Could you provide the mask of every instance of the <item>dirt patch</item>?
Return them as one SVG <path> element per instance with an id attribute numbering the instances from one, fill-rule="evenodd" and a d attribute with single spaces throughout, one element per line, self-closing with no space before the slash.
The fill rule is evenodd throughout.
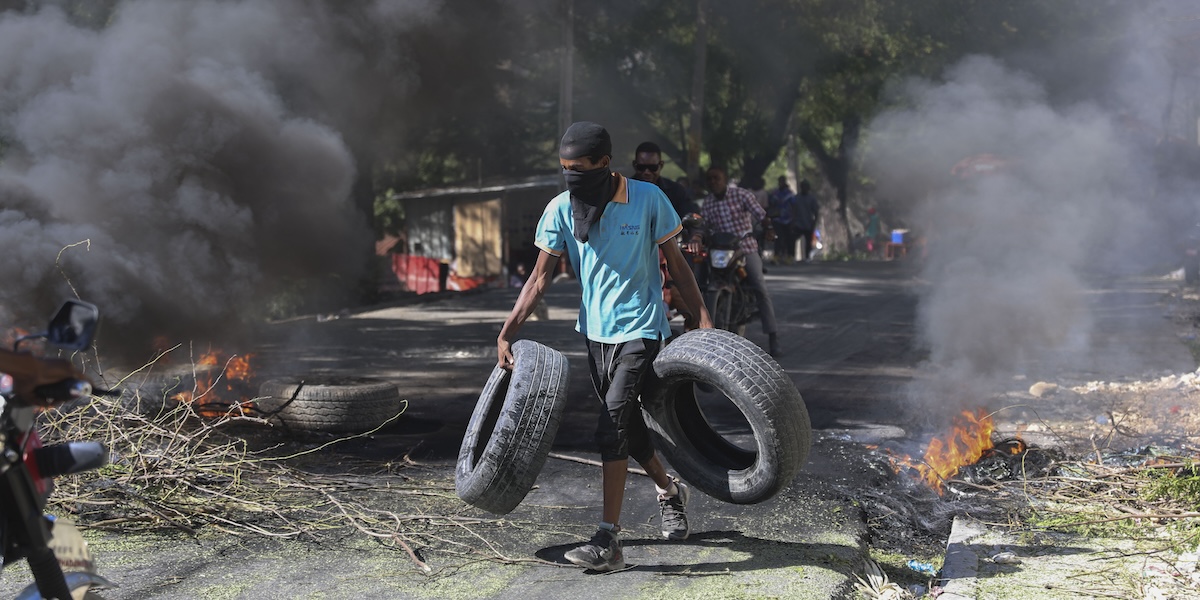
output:
<path id="1" fill-rule="evenodd" d="M 1033 443 L 1053 446 L 1072 456 L 1120 452 L 1152 445 L 1187 450 L 1195 449 L 1200 440 L 1200 371 L 1151 373 L 1114 380 L 1074 380 L 1014 382 L 1014 389 L 1004 397 L 1010 407 L 997 413 L 997 434 L 1021 436 Z M 1197 356 L 1200 349 L 1200 293 L 1193 289 L 1181 288 L 1167 291 L 1161 299 L 1162 312 L 1175 336 Z M 1028 388 L 1018 387 L 1025 382 Z"/>

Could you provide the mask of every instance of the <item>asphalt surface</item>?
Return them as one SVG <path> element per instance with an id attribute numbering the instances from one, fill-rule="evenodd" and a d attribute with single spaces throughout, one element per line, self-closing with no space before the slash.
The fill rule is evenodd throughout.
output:
<path id="1" fill-rule="evenodd" d="M 804 397 L 816 432 L 808 463 L 792 485 L 774 499 L 758 505 L 735 506 L 696 493 L 689 508 L 693 535 L 684 542 L 665 542 L 658 532 L 653 485 L 644 477 L 630 476 L 623 516 L 628 570 L 600 576 L 566 565 L 562 553 L 591 534 L 600 511 L 598 467 L 553 457 L 522 505 L 499 522 L 499 533 L 485 541 L 513 562 L 470 560 L 435 548 L 417 549 L 434 572 L 422 574 L 404 552 L 352 535 L 318 543 L 204 534 L 199 536 L 89 534 L 103 573 L 122 587 L 104 592 L 104 598 L 204 597 L 209 598 L 560 598 L 564 597 L 679 598 L 847 598 L 867 550 L 869 531 L 854 489 L 884 476 L 862 460 L 863 443 L 923 443 L 914 424 L 926 420 L 903 400 L 925 357 L 915 334 L 916 294 L 921 283 L 903 261 L 772 266 L 766 279 L 774 294 L 784 352 L 779 360 Z M 504 289 L 414 301 L 272 325 L 260 338 L 258 365 L 262 376 L 325 373 L 375 377 L 395 382 L 408 406 L 396 425 L 367 439 L 339 445 L 328 457 L 332 469 L 341 460 L 389 463 L 408 456 L 432 489 L 452 489 L 454 463 L 467 421 L 495 361 L 495 337 L 518 292 Z M 586 350 L 574 327 L 579 287 L 569 280 L 556 283 L 548 293 L 549 320 L 529 322 L 520 334 L 562 351 L 572 363 L 569 405 L 553 451 L 565 457 L 596 460 L 592 436 L 599 405 L 586 374 Z M 1131 344 L 1130 335 L 1145 336 L 1147 345 L 1167 334 L 1154 329 L 1153 289 L 1102 297 L 1117 298 L 1106 332 Z M 1171 368 L 1184 363 L 1177 342 L 1140 356 L 1148 367 Z M 26 581 L 18 569 L 9 569 L 0 583 L 0 596 Z M 459 504 L 457 514 L 492 520 L 493 515 Z M 765 347 L 767 338 L 751 323 L 746 337 Z M 1104 368 L 1102 351 L 1078 369 Z"/>
<path id="2" fill-rule="evenodd" d="M 864 390 L 887 394 L 912 357 L 904 327 L 912 322 L 913 298 L 905 292 L 909 280 L 900 266 L 876 263 L 850 266 L 804 265 L 774 268 L 768 276 L 776 293 L 784 353 L 779 361 L 808 397 L 804 382 L 820 383 L 819 402 L 826 407 L 811 412 L 822 424 L 806 469 L 783 494 L 759 506 L 733 506 L 695 493 L 690 510 L 694 534 L 686 543 L 664 543 L 657 531 L 657 508 L 649 480 L 631 476 L 624 511 L 628 571 L 598 579 L 578 571 L 554 572 L 550 581 L 536 575 L 540 569 L 527 569 L 489 597 L 558 598 L 612 583 L 614 594 L 622 597 L 655 596 L 660 585 L 683 597 L 762 596 L 829 598 L 847 595 L 866 549 L 864 515 L 838 487 L 860 467 L 846 434 L 901 435 L 900 427 L 878 424 L 896 415 L 885 406 L 866 412 L 847 403 L 871 405 Z M 394 435 L 380 436 L 361 452 L 382 459 L 406 453 L 422 462 L 453 465 L 470 414 L 495 360 L 494 338 L 518 295 L 514 289 L 490 291 L 420 304 L 377 308 L 334 320 L 294 323 L 280 329 L 279 343 L 263 348 L 265 362 L 303 371 L 354 372 L 396 381 L 410 406 Z M 508 518 L 544 524 L 557 533 L 513 549 L 514 553 L 562 563 L 561 554 L 593 531 L 599 512 L 599 480 L 597 467 L 551 458 L 530 495 Z M 528 322 L 520 334 L 562 351 L 571 362 L 571 402 L 554 444 L 555 454 L 596 460 L 592 437 L 599 406 L 586 372 L 586 348 L 573 327 L 579 300 L 578 284 L 568 279 L 555 284 L 547 295 L 550 320 Z M 766 337 L 754 323 L 746 336 L 765 347 Z M 340 340 L 331 347 L 311 340 Z M 873 364 L 872 369 L 858 369 L 848 364 Z"/>

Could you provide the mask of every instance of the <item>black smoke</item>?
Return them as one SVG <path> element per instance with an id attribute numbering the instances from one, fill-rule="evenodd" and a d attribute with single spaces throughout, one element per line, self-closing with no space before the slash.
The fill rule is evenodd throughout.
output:
<path id="1" fill-rule="evenodd" d="M 101 306 L 109 344 L 139 343 L 159 334 L 175 340 L 201 334 L 217 339 L 262 314 L 266 302 L 291 282 L 304 281 L 310 286 L 352 290 L 364 273 L 373 239 L 368 218 L 353 195 L 380 110 L 416 85 L 403 50 L 395 43 L 408 28 L 426 25 L 437 18 L 439 2 L 376 1 L 344 4 L 294 0 L 164 2 L 129 0 L 80 17 L 77 2 L 32 3 L 0 14 L 0 187 L 0 300 L 9 320 L 25 325 L 50 313 L 63 298 L 78 295 Z"/>
<path id="2" fill-rule="evenodd" d="M 896 87 L 895 107 L 873 121 L 867 162 L 882 191 L 906 205 L 905 221 L 925 245 L 920 280 L 919 326 L 933 372 L 917 394 L 941 403 L 949 393 L 968 405 L 977 402 L 993 376 L 1009 382 L 1013 373 L 1053 372 L 1058 366 L 1089 370 L 1097 298 L 1088 294 L 1095 284 L 1130 275 L 1163 275 L 1174 267 L 1180 230 L 1200 217 L 1197 123 L 1200 112 L 1200 9 L 1186 2 L 1114 3 L 1105 24 L 1112 29 L 1060 43 L 1037 54 L 1015 48 L 1012 55 L 970 56 L 933 79 L 911 79 Z M 1131 347 L 1125 368 L 1137 370 L 1137 350 Z M 1098 46 L 1102 39 L 1105 52 L 1085 52 Z"/>

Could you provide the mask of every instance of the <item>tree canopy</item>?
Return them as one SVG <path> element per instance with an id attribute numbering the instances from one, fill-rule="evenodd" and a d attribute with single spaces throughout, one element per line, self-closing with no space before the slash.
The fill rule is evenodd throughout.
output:
<path id="1" fill-rule="evenodd" d="M 1102 72 L 1038 60 L 1054 48 L 1070 44 L 1082 60 L 1099 61 L 1122 48 L 1114 32 L 1124 4 L 1116 0 L 1015 0 L 1004 2 L 981 0 L 759 0 L 752 2 L 625 0 L 581 4 L 570 0 L 440 0 L 418 10 L 408 6 L 403 26 L 378 18 L 381 3 L 342 3 L 325 0 L 290 0 L 293 5 L 328 16 L 334 24 L 329 43 L 347 53 L 349 70 L 325 85 L 305 73 L 278 73 L 289 108 L 339 130 L 356 156 L 364 194 L 553 172 L 560 113 L 604 123 L 613 133 L 617 154 L 628 154 L 641 140 L 657 141 L 672 164 L 696 173 L 695 156 L 704 155 L 703 164 L 720 164 L 741 180 L 753 180 L 776 168 L 788 146 L 806 157 L 810 170 L 796 175 L 820 179 L 836 191 L 838 210 L 845 217 L 848 200 L 860 175 L 855 161 L 871 118 L 894 100 L 886 93 L 892 83 L 911 75 L 931 76 L 968 54 L 989 54 L 1043 74 L 1066 94 L 1086 89 L 1082 74 Z M 122 2 L 5 0 L 0 9 L 27 12 L 51 3 L 91 27 L 104 28 Z M 573 80 L 571 97 L 562 97 L 564 72 Z M 573 53 L 563 52 L 565 39 L 573 40 Z M 689 142 L 689 132 L 703 132 L 698 142 Z M 564 71 L 562 62 L 570 55 L 573 67 Z"/>

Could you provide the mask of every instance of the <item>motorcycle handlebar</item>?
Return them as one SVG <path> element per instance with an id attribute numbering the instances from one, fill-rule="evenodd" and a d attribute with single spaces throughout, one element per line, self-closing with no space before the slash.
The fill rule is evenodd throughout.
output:
<path id="1" fill-rule="evenodd" d="M 104 445 L 98 442 L 81 442 L 77 441 L 57 444 L 35 449 L 34 454 L 41 477 L 53 478 L 63 475 L 96 469 L 107 464 L 109 459 L 108 452 Z"/>
<path id="2" fill-rule="evenodd" d="M 65 402 L 86 397 L 92 393 L 92 387 L 89 382 L 76 379 L 66 379 L 55 383 L 36 387 L 33 392 L 37 398 L 46 400 L 50 403 Z"/>

